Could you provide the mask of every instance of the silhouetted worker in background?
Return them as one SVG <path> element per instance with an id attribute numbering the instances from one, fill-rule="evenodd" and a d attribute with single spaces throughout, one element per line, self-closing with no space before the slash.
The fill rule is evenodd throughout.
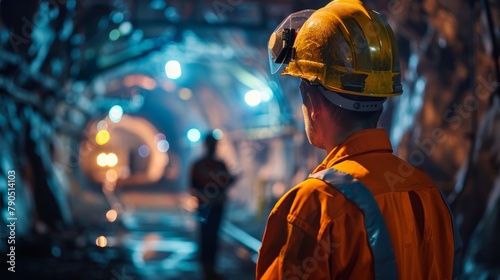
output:
<path id="1" fill-rule="evenodd" d="M 204 272 L 205 279 L 223 279 L 220 275 L 216 273 L 215 268 L 218 243 L 218 232 L 223 212 L 228 187 L 235 181 L 235 177 L 230 174 L 224 162 L 216 158 L 217 140 L 211 134 L 205 137 L 204 143 L 207 154 L 192 164 L 190 177 L 193 195 L 198 198 L 198 215 L 200 222 L 200 235 L 199 239 L 200 257 Z"/>
<path id="2" fill-rule="evenodd" d="M 402 94 L 402 90 L 398 51 L 393 31 L 378 12 L 368 9 L 362 2 L 354 0 L 337 0 L 316 11 L 306 10 L 292 14 L 278 27 L 269 40 L 269 49 L 272 60 L 278 68 L 286 64 L 282 74 L 301 79 L 300 89 L 306 134 L 311 144 L 326 151 L 328 155 L 306 180 L 294 187 L 279 200 L 269 216 L 257 265 L 257 279 L 266 279 L 458 279 L 458 254 L 461 244 L 452 215 L 442 194 L 429 177 L 420 170 L 394 155 L 386 130 L 376 128 L 386 98 Z"/>

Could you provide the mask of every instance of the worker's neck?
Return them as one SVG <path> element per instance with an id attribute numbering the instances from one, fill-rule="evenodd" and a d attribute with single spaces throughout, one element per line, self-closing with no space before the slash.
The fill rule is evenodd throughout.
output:
<path id="1" fill-rule="evenodd" d="M 329 153 L 336 147 L 343 143 L 348 137 L 356 132 L 366 129 L 366 128 L 361 127 L 357 127 L 349 129 L 342 128 L 338 126 L 335 129 L 331 130 L 331 133 L 326 134 L 324 138 L 324 145 L 323 145 L 326 152 Z"/>

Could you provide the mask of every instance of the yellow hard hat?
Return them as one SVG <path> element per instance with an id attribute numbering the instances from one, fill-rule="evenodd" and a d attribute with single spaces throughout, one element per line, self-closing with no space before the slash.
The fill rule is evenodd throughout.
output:
<path id="1" fill-rule="evenodd" d="M 312 83 L 318 83 L 329 91 L 351 95 L 378 97 L 385 97 L 396 96 L 402 94 L 401 76 L 398 51 L 394 33 L 390 27 L 380 14 L 366 7 L 362 2 L 355 0 L 336 0 L 317 10 L 304 10 L 291 15 L 281 23 L 272 35 L 268 43 L 270 58 L 275 67 L 274 72 L 283 65 L 287 65 L 282 74 L 305 79 Z"/>

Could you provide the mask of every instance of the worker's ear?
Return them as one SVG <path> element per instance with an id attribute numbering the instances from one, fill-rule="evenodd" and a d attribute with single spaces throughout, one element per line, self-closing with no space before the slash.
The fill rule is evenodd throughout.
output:
<path id="1" fill-rule="evenodd" d="M 317 117 L 319 117 L 323 110 L 324 110 L 321 96 L 318 94 L 322 94 L 320 92 L 312 91 L 307 94 L 308 98 L 309 98 L 310 110 L 309 109 L 311 119 L 315 121 Z"/>
<path id="2" fill-rule="evenodd" d="M 303 105 L 307 108 L 307 113 L 312 120 L 315 120 L 321 113 L 323 109 L 322 99 L 321 94 L 322 94 L 316 86 L 311 86 L 306 80 L 302 80 L 299 86 L 299 90 L 301 94 L 302 100 Z"/>

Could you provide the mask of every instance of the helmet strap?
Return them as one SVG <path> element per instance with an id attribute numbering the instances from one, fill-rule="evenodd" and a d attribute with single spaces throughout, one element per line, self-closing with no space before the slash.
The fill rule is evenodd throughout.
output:
<path id="1" fill-rule="evenodd" d="M 384 101 L 385 103 L 386 98 L 381 98 L 381 101 L 361 101 L 349 99 L 342 96 L 338 93 L 333 91 L 326 90 L 322 85 L 318 85 L 319 90 L 320 90 L 324 97 L 337 106 L 351 111 L 366 112 L 374 112 L 380 110 L 383 106 Z"/>

